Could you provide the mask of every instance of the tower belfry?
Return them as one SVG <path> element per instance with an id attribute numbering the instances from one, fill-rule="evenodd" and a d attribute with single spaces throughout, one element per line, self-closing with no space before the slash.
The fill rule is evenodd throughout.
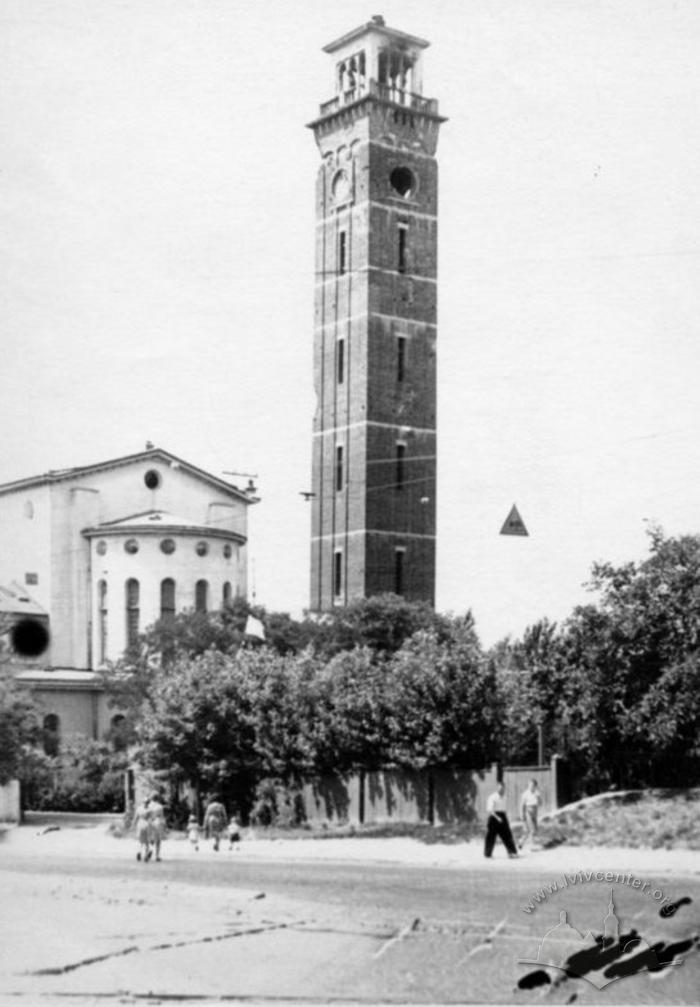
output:
<path id="1" fill-rule="evenodd" d="M 437 167 L 435 155 L 441 119 L 436 101 L 422 96 L 422 55 L 429 42 L 387 27 L 379 16 L 324 47 L 334 60 L 335 96 L 321 105 L 318 117 L 310 124 L 322 157 L 316 185 L 316 247 L 314 377 L 317 403 L 313 427 L 311 609 L 324 610 L 357 598 L 389 591 L 434 603 L 436 484 Z"/>

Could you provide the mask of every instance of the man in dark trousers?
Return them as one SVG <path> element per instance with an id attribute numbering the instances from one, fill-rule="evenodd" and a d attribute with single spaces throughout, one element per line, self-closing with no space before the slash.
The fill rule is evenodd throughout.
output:
<path id="1" fill-rule="evenodd" d="M 487 828 L 485 840 L 484 853 L 486 858 L 491 858 L 497 835 L 501 838 L 508 852 L 509 857 L 514 858 L 518 855 L 506 812 L 506 808 L 504 796 L 505 790 L 503 783 L 499 783 L 496 790 L 489 797 L 487 801 Z"/>

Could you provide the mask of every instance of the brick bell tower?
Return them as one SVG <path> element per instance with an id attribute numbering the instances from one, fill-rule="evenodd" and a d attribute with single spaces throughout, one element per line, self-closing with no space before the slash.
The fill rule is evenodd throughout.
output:
<path id="1" fill-rule="evenodd" d="M 316 184 L 316 252 L 314 374 L 317 403 L 313 427 L 311 591 L 311 610 L 323 611 L 361 597 L 389 591 L 434 604 L 436 483 L 437 164 L 435 155 L 441 118 L 435 100 L 422 97 L 422 55 L 429 42 L 388 27 L 379 16 L 323 48 L 335 60 L 335 97 L 321 105 L 318 117 L 310 125 L 322 157 Z"/>

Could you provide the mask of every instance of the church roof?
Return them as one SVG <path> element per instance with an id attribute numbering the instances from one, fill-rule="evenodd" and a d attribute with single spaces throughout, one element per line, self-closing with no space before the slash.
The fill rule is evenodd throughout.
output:
<path id="1" fill-rule="evenodd" d="M 83 535 L 90 537 L 115 533 L 124 533 L 140 534 L 149 532 L 211 536 L 244 542 L 246 538 L 238 532 L 219 527 L 194 523 L 188 518 L 173 514 L 165 510 L 153 509 L 106 522 L 83 530 Z"/>
<path id="2" fill-rule="evenodd" d="M 0 613 L 7 613 L 46 616 L 46 612 L 15 580 L 8 585 L 0 585 Z"/>
<path id="3" fill-rule="evenodd" d="M 164 510 L 155 509 L 131 515 L 118 519 L 101 523 L 95 530 L 106 529 L 118 529 L 124 526 L 132 527 L 141 526 L 145 528 L 154 527 L 161 529 L 175 526 L 180 527 L 189 526 L 199 528 L 203 526 L 193 524 L 190 519 L 176 515 Z"/>
<path id="4" fill-rule="evenodd" d="M 361 37 L 371 31 L 384 35 L 389 40 L 402 46 L 414 46 L 420 48 L 426 48 L 431 44 L 423 39 L 386 26 L 381 16 L 376 16 L 372 20 L 349 32 L 323 47 L 323 51 L 331 54 L 357 38 Z"/>
<path id="5" fill-rule="evenodd" d="M 226 481 L 205 471 L 164 449 L 152 447 L 137 453 L 88 465 L 50 471 L 44 474 L 0 484 L 0 495 L 89 476 L 102 472 L 146 461 L 160 461 L 186 472 L 243 502 L 250 503 L 257 502 L 257 498 Z"/>

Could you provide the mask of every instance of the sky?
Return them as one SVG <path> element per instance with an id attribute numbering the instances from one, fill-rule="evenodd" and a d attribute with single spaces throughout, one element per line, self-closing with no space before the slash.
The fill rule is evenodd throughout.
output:
<path id="1" fill-rule="evenodd" d="M 308 123 L 333 92 L 333 61 L 321 47 L 381 12 L 388 25 L 431 41 L 424 58 L 424 91 L 447 117 L 439 141 L 437 608 L 457 613 L 472 609 L 483 644 L 490 645 L 544 617 L 558 621 L 594 597 L 586 587 L 593 562 L 641 560 L 647 555 L 650 522 L 671 535 L 699 532 L 700 344 L 700 3 L 682 0 L 387 0 L 377 8 L 352 0 L 244 2 L 233 0 L 0 0 L 0 260 L 4 365 L 0 373 L 0 482 L 137 452 L 148 440 L 212 472 L 254 472 L 262 502 L 250 510 L 250 576 L 258 603 L 298 615 L 308 603 L 310 511 L 300 493 L 311 486 L 314 186 L 319 157 Z M 514 503 L 530 532 L 526 539 L 498 534 Z"/>

